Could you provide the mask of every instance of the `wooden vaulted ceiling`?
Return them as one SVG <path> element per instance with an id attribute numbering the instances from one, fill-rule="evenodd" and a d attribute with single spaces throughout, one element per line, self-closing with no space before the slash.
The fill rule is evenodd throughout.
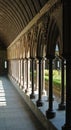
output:
<path id="1" fill-rule="evenodd" d="M 45 4 L 48 0 L 0 0 L 0 46 L 8 47 L 11 43 L 17 36 L 27 25 L 40 10 Z"/>

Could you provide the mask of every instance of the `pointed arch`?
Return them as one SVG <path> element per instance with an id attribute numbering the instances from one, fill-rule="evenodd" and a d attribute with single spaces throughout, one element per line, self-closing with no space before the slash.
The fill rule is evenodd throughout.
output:
<path id="1" fill-rule="evenodd" d="M 37 40 L 37 48 L 36 52 L 37 50 L 36 55 L 37 53 L 36 57 L 38 58 L 42 58 L 46 55 L 44 54 L 45 52 L 46 40 L 44 36 L 45 34 L 44 30 L 43 32 L 41 27 L 38 33 Z"/>
<path id="2" fill-rule="evenodd" d="M 59 51 L 59 55 L 62 55 L 62 45 L 63 47 L 61 39 L 61 34 L 58 24 L 57 26 L 57 22 L 55 18 L 53 17 L 51 17 L 50 22 L 48 28 L 47 41 L 46 53 L 46 57 L 49 58 L 50 57 L 54 57 L 55 55 L 55 48 L 57 43 L 58 43 Z"/>
<path id="3" fill-rule="evenodd" d="M 36 53 L 37 43 L 37 33 L 38 29 L 37 31 L 37 25 L 34 25 L 33 29 L 31 31 L 31 38 L 30 51 L 30 56 L 31 58 L 35 58 L 36 57 Z"/>

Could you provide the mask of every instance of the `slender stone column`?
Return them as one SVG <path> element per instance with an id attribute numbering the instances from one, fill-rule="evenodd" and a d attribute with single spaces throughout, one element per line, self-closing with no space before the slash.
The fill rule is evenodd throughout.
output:
<path id="1" fill-rule="evenodd" d="M 21 87 L 21 76 L 22 78 L 21 71 L 22 66 L 21 68 L 22 60 L 20 58 L 20 89 Z"/>
<path id="2" fill-rule="evenodd" d="M 31 76 L 32 84 L 31 82 L 32 87 L 32 91 L 30 95 L 31 100 L 32 99 L 35 98 L 34 91 L 34 58 L 32 58 L 31 61 L 31 74 L 32 72 Z"/>
<path id="3" fill-rule="evenodd" d="M 49 59 L 49 107 L 47 111 L 46 110 L 46 115 L 48 119 L 50 119 L 54 117 L 55 117 L 55 112 L 53 110 L 53 78 L 52 80 L 53 77 L 52 64 L 53 59 Z"/>
<path id="4" fill-rule="evenodd" d="M 62 59 L 61 64 L 61 87 L 62 85 L 61 90 L 61 102 L 58 107 L 58 110 L 65 110 L 64 95 L 64 59 Z"/>
<path id="5" fill-rule="evenodd" d="M 66 60 L 66 105 L 65 120 L 65 124 L 62 128 L 62 130 L 71 130 L 71 13 L 70 15 L 71 9 L 71 0 L 62 0 L 63 4 L 62 2 L 63 8 L 63 55 Z"/>
<path id="6" fill-rule="evenodd" d="M 23 61 L 23 90 L 25 90 L 25 85 L 26 79 L 25 72 L 26 74 L 25 69 L 25 62 L 26 62 L 24 58 Z"/>
<path id="7" fill-rule="evenodd" d="M 28 59 L 28 91 L 30 87 L 30 59 Z"/>
<path id="8" fill-rule="evenodd" d="M 10 75 L 12 78 L 12 74 L 11 65 L 11 60 L 9 61 L 10 71 Z"/>
<path id="9" fill-rule="evenodd" d="M 24 90 L 26 90 L 27 82 L 27 67 L 26 58 L 24 58 Z"/>
<path id="10" fill-rule="evenodd" d="M 22 89 L 24 89 L 24 59 L 22 59 Z"/>
<path id="11" fill-rule="evenodd" d="M 21 89 L 22 81 L 22 59 L 20 59 L 20 87 Z"/>
<path id="12" fill-rule="evenodd" d="M 17 83 L 19 83 L 19 60 L 17 58 L 17 64 L 18 68 L 17 73 Z"/>
<path id="13" fill-rule="evenodd" d="M 16 58 L 16 82 L 18 82 L 18 60 Z"/>
<path id="14" fill-rule="evenodd" d="M 39 63 L 37 59 L 36 61 L 36 86 L 35 90 L 37 91 L 38 90 L 39 80 Z"/>
<path id="15" fill-rule="evenodd" d="M 14 60 L 12 60 L 12 77 L 14 81 Z"/>
<path id="16" fill-rule="evenodd" d="M 12 75 L 14 81 L 14 67 L 13 58 L 12 60 Z"/>
<path id="17" fill-rule="evenodd" d="M 21 83 L 21 60 L 19 58 L 19 87 Z"/>
<path id="18" fill-rule="evenodd" d="M 45 73 L 44 74 L 45 67 L 45 60 L 43 58 L 42 63 L 42 94 L 45 95 L 45 77 L 44 79 Z"/>
<path id="19" fill-rule="evenodd" d="M 66 117 L 65 124 L 62 128 L 62 130 L 71 130 L 71 58 L 69 59 L 67 59 L 66 62 L 66 116 L 65 119 Z"/>
<path id="20" fill-rule="evenodd" d="M 43 103 L 41 99 L 42 93 L 42 59 L 40 57 L 39 62 L 39 90 L 38 99 L 36 103 L 36 104 L 38 107 L 43 105 Z"/>
<path id="21" fill-rule="evenodd" d="M 18 60 L 18 64 L 17 62 L 18 66 L 18 79 L 17 83 L 19 84 L 19 58 Z"/>
<path id="22" fill-rule="evenodd" d="M 13 66 L 12 65 L 12 60 L 10 60 L 11 70 L 11 76 L 13 79 L 12 70 Z"/>
<path id="23" fill-rule="evenodd" d="M 17 83 L 17 60 L 15 58 L 15 77 Z"/>
<path id="24" fill-rule="evenodd" d="M 13 62 L 14 66 L 14 79 L 16 82 L 16 60 L 14 58 Z"/>
<path id="25" fill-rule="evenodd" d="M 26 84 L 27 82 L 25 92 L 26 94 L 28 91 L 28 79 L 29 81 L 28 76 L 28 59 L 26 57 Z"/>

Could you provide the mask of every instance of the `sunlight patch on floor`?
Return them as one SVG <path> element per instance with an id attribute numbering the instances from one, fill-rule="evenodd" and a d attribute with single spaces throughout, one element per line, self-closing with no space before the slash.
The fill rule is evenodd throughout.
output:
<path id="1" fill-rule="evenodd" d="M 2 81 L 0 79 L 0 106 L 6 106 L 7 105 L 5 93 L 4 87 Z"/>

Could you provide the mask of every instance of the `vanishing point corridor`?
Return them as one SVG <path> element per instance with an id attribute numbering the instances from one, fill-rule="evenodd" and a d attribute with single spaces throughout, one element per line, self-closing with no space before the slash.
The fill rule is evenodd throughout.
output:
<path id="1" fill-rule="evenodd" d="M 44 129 L 40 124 L 39 122 L 33 114 L 29 108 L 25 103 L 24 100 L 22 100 L 18 93 L 12 84 L 8 79 L 9 78 L 4 77 L 0 77 L 0 130 L 44 130 Z"/>
<path id="2" fill-rule="evenodd" d="M 70 15 L 71 9 L 71 0 L 0 0 L 0 130 L 57 130 L 71 130 L 71 13 Z"/>

